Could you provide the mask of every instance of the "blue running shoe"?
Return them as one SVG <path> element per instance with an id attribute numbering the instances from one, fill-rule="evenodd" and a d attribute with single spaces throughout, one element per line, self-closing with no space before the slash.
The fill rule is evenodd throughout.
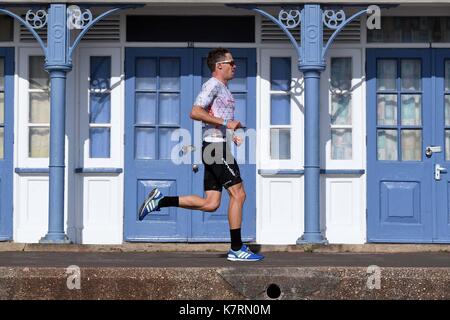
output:
<path id="1" fill-rule="evenodd" d="M 150 213 L 154 211 L 160 211 L 159 205 L 159 201 L 164 197 L 162 193 L 156 188 L 154 188 L 149 194 L 144 202 L 141 206 L 139 212 L 139 220 L 141 221 Z"/>
<path id="2" fill-rule="evenodd" d="M 240 250 L 236 251 L 235 251 L 231 249 L 229 250 L 227 259 L 230 261 L 259 261 L 265 258 L 264 257 L 264 256 L 254 253 L 245 245 L 243 245 Z"/>

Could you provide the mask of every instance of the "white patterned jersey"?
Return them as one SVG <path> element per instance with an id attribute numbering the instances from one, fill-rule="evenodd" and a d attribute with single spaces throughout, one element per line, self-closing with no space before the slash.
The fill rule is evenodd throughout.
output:
<path id="1" fill-rule="evenodd" d="M 210 115 L 227 120 L 234 120 L 235 101 L 230 91 L 226 85 L 219 80 L 213 77 L 211 77 L 208 81 L 203 84 L 202 89 L 195 100 L 194 105 L 203 107 Z M 222 125 L 213 125 L 204 123 L 203 132 L 203 140 L 209 142 L 225 141 L 226 133 L 226 127 Z"/>

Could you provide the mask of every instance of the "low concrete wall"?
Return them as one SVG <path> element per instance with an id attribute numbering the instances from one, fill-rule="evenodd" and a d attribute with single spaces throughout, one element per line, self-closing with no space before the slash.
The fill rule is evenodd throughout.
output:
<path id="1" fill-rule="evenodd" d="M 356 267 L 330 267 L 244 268 L 89 268 L 80 268 L 80 289 L 69 289 L 68 284 L 73 286 L 76 282 L 64 268 L 44 268 L 0 267 L 0 299 L 184 299 L 206 300 L 211 299 L 231 299 L 235 300 L 250 299 L 269 299 L 267 290 L 270 285 L 274 288 L 279 288 L 278 295 L 271 297 L 279 299 L 450 299 L 450 268 L 381 268 L 379 289 L 367 286 L 376 283 L 371 280 L 366 268 Z"/>

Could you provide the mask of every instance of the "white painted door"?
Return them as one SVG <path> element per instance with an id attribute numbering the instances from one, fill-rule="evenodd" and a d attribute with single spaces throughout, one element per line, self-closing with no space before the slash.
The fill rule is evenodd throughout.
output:
<path id="1" fill-rule="evenodd" d="M 76 165 L 72 172 L 75 176 L 75 192 L 72 196 L 74 201 L 70 206 L 73 211 L 75 228 L 72 232 L 75 242 L 86 244 L 121 244 L 123 239 L 123 168 L 122 164 L 123 154 L 123 134 L 122 63 L 120 48 L 82 48 L 78 51 L 77 78 L 76 123 L 73 137 L 76 141 L 75 157 L 71 159 Z"/>

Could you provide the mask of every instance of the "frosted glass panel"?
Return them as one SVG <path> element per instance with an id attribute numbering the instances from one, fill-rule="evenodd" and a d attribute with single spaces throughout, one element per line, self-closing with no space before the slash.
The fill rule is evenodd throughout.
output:
<path id="1" fill-rule="evenodd" d="M 402 90 L 410 90 L 421 91 L 421 60 L 415 59 L 403 59 L 401 62 L 401 78 Z"/>
<path id="2" fill-rule="evenodd" d="M 238 59 L 234 59 L 236 66 L 234 78 L 229 82 L 228 86 L 231 91 L 244 92 L 247 90 L 247 59 L 241 58 L 236 58 Z"/>
<path id="3" fill-rule="evenodd" d="M 34 158 L 47 158 L 49 155 L 49 128 L 39 128 L 35 127 L 30 129 L 29 134 L 29 157 Z"/>
<path id="4" fill-rule="evenodd" d="M 348 160 L 352 159 L 352 129 L 331 129 L 331 158 L 335 160 Z"/>
<path id="5" fill-rule="evenodd" d="M 90 93 L 90 123 L 111 123 L 111 106 L 110 93 L 102 94 Z"/>
<path id="6" fill-rule="evenodd" d="M 396 130 L 377 130 L 377 148 L 378 160 L 398 160 L 397 143 L 397 135 L 398 135 Z"/>
<path id="7" fill-rule="evenodd" d="M 382 90 L 396 90 L 397 70 L 397 60 L 391 60 L 381 59 L 383 60 L 378 60 L 377 65 L 377 90 L 381 91 Z"/>
<path id="8" fill-rule="evenodd" d="M 156 90 L 156 58 L 138 58 L 135 65 L 136 69 L 136 89 L 141 90 Z"/>
<path id="9" fill-rule="evenodd" d="M 402 125 L 421 125 L 421 95 L 407 95 L 405 94 L 401 96 L 402 101 L 401 102 L 401 116 L 402 120 L 401 121 Z"/>
<path id="10" fill-rule="evenodd" d="M 402 160 L 407 161 L 421 161 L 422 139 L 422 130 L 402 130 L 401 135 L 402 156 Z"/>
<path id="11" fill-rule="evenodd" d="M 276 91 L 289 91 L 291 83 L 291 58 L 272 57 L 270 61 L 271 74 L 270 78 L 271 82 L 271 90 Z"/>
<path id="12" fill-rule="evenodd" d="M 338 89 L 341 91 L 347 91 L 351 89 L 352 71 L 352 58 L 341 57 L 339 58 L 332 58 L 331 61 L 330 84 L 333 89 Z"/>
<path id="13" fill-rule="evenodd" d="M 91 90 L 104 90 L 110 88 L 111 68 L 111 57 L 96 57 L 92 56 L 94 57 L 90 57 L 90 86 Z"/>
<path id="14" fill-rule="evenodd" d="M 291 112 L 290 99 L 290 95 L 271 95 L 271 125 L 289 125 L 291 122 Z"/>
<path id="15" fill-rule="evenodd" d="M 160 94 L 159 105 L 159 124 L 167 124 L 178 125 L 180 120 L 180 94 Z"/>
<path id="16" fill-rule="evenodd" d="M 179 142 L 179 140 L 173 141 L 172 142 L 171 136 L 172 138 L 172 133 L 177 129 L 167 128 L 160 128 L 159 133 L 159 159 L 171 159 L 171 154 L 173 149 Z M 179 150 L 178 150 L 173 154 L 178 155 Z"/>
<path id="17" fill-rule="evenodd" d="M 110 158 L 110 128 L 90 128 L 89 132 L 90 142 L 90 158 Z"/>
<path id="18" fill-rule="evenodd" d="M 377 113 L 378 125 L 397 125 L 397 95 L 385 94 L 377 94 Z"/>
<path id="19" fill-rule="evenodd" d="M 333 93 L 331 100 L 331 124 L 336 125 L 340 124 L 347 125 L 351 125 L 352 123 L 351 95 L 334 95 Z"/>
<path id="20" fill-rule="evenodd" d="M 156 118 L 156 94 L 152 93 L 136 93 L 136 100 L 135 104 L 136 110 L 136 124 L 155 124 Z"/>
<path id="21" fill-rule="evenodd" d="M 176 91 L 180 90 L 180 58 L 160 58 L 160 90 Z"/>
<path id="22" fill-rule="evenodd" d="M 155 159 L 155 148 L 156 144 L 155 135 L 155 128 L 136 128 L 135 144 L 135 159 Z"/>
<path id="23" fill-rule="evenodd" d="M 445 91 L 450 91 L 450 60 L 446 60 L 445 63 Z"/>
<path id="24" fill-rule="evenodd" d="M 445 148 L 446 156 L 446 160 L 450 160 L 450 130 L 446 130 L 445 133 Z"/>
<path id="25" fill-rule="evenodd" d="M 291 159 L 291 150 L 290 146 L 291 142 L 290 129 L 271 129 L 270 145 L 270 149 L 271 159 Z"/>
<path id="26" fill-rule="evenodd" d="M 246 101 L 247 95 L 245 94 L 234 94 L 235 104 L 235 116 L 234 114 L 235 119 L 240 121 L 243 126 L 246 126 L 247 121 L 246 120 Z"/>
<path id="27" fill-rule="evenodd" d="M 44 70 L 44 66 L 45 60 L 43 56 L 29 56 L 29 89 L 36 89 L 49 90 L 49 78 L 48 73 Z"/>
<path id="28" fill-rule="evenodd" d="M 446 126 L 450 126 L 450 95 L 445 95 L 445 124 Z"/>
<path id="29" fill-rule="evenodd" d="M 0 124 L 3 124 L 4 122 L 4 93 L 2 92 L 0 92 Z"/>
<path id="30" fill-rule="evenodd" d="M 43 93 L 33 92 L 29 94 L 30 103 L 29 116 L 29 123 L 50 123 L 50 108 L 49 93 Z"/>
<path id="31" fill-rule="evenodd" d="M 0 127 L 0 159 L 3 159 L 4 157 L 4 128 L 2 127 Z"/>

